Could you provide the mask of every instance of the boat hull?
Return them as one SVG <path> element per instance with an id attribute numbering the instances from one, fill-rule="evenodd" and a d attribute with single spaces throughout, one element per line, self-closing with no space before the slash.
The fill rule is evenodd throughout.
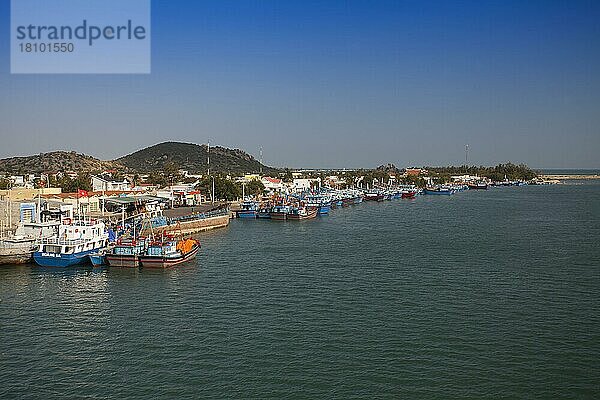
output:
<path id="1" fill-rule="evenodd" d="M 454 194 L 454 191 L 452 190 L 445 190 L 441 191 L 435 190 L 429 190 L 425 189 L 423 192 L 424 194 L 429 195 L 450 195 Z"/>
<path id="2" fill-rule="evenodd" d="M 109 266 L 119 268 L 139 268 L 141 264 L 140 263 L 140 256 L 136 255 L 118 255 L 110 254 L 106 256 L 106 260 Z"/>
<path id="3" fill-rule="evenodd" d="M 257 216 L 257 211 L 237 211 L 236 214 L 237 214 L 237 218 L 244 219 L 255 219 Z"/>
<path id="4" fill-rule="evenodd" d="M 331 206 L 328 204 L 324 205 L 320 205 L 318 209 L 318 214 L 321 215 L 325 215 L 329 214 L 329 213 Z"/>
<path id="5" fill-rule="evenodd" d="M 270 218 L 273 220 L 286 220 L 288 215 L 287 213 L 279 212 L 271 212 L 270 214 Z"/>
<path id="6" fill-rule="evenodd" d="M 125 268 L 138 268 L 141 266 L 140 261 L 138 255 L 106 255 L 106 261 L 110 267 Z"/>
<path id="7" fill-rule="evenodd" d="M 61 268 L 87 264 L 90 262 L 89 255 L 97 251 L 97 249 L 72 254 L 46 253 L 36 252 L 33 255 L 34 260 L 39 266 L 46 267 L 63 267 Z"/>
<path id="8" fill-rule="evenodd" d="M 34 260 L 33 259 L 32 257 L 32 253 L 28 253 L 26 254 L 1 255 L 0 256 L 0 265 L 25 264 L 29 263 Z"/>
<path id="9" fill-rule="evenodd" d="M 33 250 L 31 246 L 15 248 L 4 248 L 0 249 L 0 265 L 17 264 L 25 264 L 33 261 Z"/>
<path id="10" fill-rule="evenodd" d="M 98 267 L 107 265 L 105 255 L 95 254 L 90 254 L 89 257 L 90 261 L 94 267 Z"/>
<path id="11" fill-rule="evenodd" d="M 468 185 L 469 190 L 488 190 L 488 185 Z"/>
<path id="12" fill-rule="evenodd" d="M 404 192 L 401 194 L 401 198 L 406 199 L 414 199 L 417 193 L 418 192 Z"/>
<path id="13" fill-rule="evenodd" d="M 304 220 L 316 218 L 318 214 L 318 210 L 319 209 L 316 208 L 308 210 L 306 214 L 297 214 L 291 213 L 287 215 L 287 219 L 293 221 Z"/>
<path id="14" fill-rule="evenodd" d="M 191 251 L 180 257 L 172 258 L 168 258 L 160 256 L 140 256 L 139 258 L 142 268 L 163 269 L 169 268 L 188 261 L 194 258 L 198 252 L 201 246 L 196 246 Z"/>

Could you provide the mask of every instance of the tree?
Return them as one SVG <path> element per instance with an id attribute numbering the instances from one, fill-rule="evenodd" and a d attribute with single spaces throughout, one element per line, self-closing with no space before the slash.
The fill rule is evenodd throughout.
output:
<path id="1" fill-rule="evenodd" d="M 196 187 L 204 193 L 207 194 L 212 194 L 212 189 L 213 179 L 214 177 L 215 195 L 215 199 L 223 199 L 229 201 L 237 199 L 241 196 L 241 188 L 228 178 L 218 175 L 204 177 Z"/>
<path id="2" fill-rule="evenodd" d="M 163 171 L 164 176 L 168 183 L 171 184 L 175 183 L 180 181 L 182 177 L 180 172 L 179 171 L 179 167 L 176 163 L 172 162 L 168 162 L 164 164 Z"/>
<path id="3" fill-rule="evenodd" d="M 261 181 L 257 180 L 251 180 L 246 186 L 246 193 L 259 196 L 263 194 L 265 190 L 265 186 L 264 185 Z"/>
<path id="4" fill-rule="evenodd" d="M 287 167 L 284 171 L 283 177 L 283 181 L 289 183 L 293 181 L 293 175 L 290 169 L 288 168 Z"/>
<path id="5" fill-rule="evenodd" d="M 10 180 L 5 178 L 0 178 L 0 190 L 4 190 L 9 189 L 10 185 Z"/>

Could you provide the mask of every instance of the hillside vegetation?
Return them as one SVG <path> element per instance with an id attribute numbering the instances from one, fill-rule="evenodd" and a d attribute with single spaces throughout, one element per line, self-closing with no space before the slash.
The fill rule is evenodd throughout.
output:
<path id="1" fill-rule="evenodd" d="M 143 149 L 113 161 L 103 161 L 90 156 L 73 152 L 58 151 L 29 156 L 0 159 L 0 172 L 19 175 L 30 174 L 38 174 L 46 172 L 59 172 L 96 173 L 108 170 L 115 170 L 121 172 L 140 173 L 160 173 L 165 170 L 166 166 L 187 170 L 191 173 L 202 174 L 207 172 L 207 146 L 187 143 L 166 142 Z M 263 165 L 248 153 L 238 149 L 229 149 L 217 146 L 210 148 L 210 166 L 212 172 L 231 174 L 256 173 L 262 170 L 265 173 L 274 173 L 278 170 Z"/>
<path id="2" fill-rule="evenodd" d="M 55 152 L 37 154 L 38 155 L 0 159 L 0 171 L 18 175 L 31 174 L 38 174 L 46 172 L 67 172 L 71 171 L 80 173 L 109 170 L 120 170 L 125 167 L 113 161 L 103 161 L 90 156 L 73 152 L 57 151 Z"/>
<path id="3" fill-rule="evenodd" d="M 167 164 L 175 164 L 180 168 L 196 174 L 207 173 L 208 146 L 188 143 L 170 142 L 165 142 L 138 151 L 115 160 L 130 169 L 142 173 L 149 173 L 159 170 L 163 170 Z M 210 169 L 215 172 L 236 174 L 243 173 L 257 173 L 262 169 L 263 173 L 275 172 L 275 169 L 263 165 L 251 155 L 239 149 L 231 149 L 218 146 L 210 148 Z"/>

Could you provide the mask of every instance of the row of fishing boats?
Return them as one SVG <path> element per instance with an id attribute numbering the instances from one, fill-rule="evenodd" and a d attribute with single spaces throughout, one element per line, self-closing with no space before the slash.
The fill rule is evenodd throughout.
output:
<path id="1" fill-rule="evenodd" d="M 190 238 L 178 238 L 162 233 L 146 237 L 124 232 L 119 239 L 113 230 L 107 227 L 103 221 L 90 219 L 73 219 L 72 215 L 68 216 L 60 214 L 57 219 L 42 221 L 42 215 L 34 222 L 21 222 L 14 235 L 0 239 L 0 264 L 24 264 L 32 261 L 43 267 L 69 267 L 91 263 L 95 266 L 103 266 L 134 268 L 168 268 L 185 262 L 195 257 L 202 246 L 198 240 Z"/>
<path id="2" fill-rule="evenodd" d="M 282 221 L 288 220 L 293 221 L 312 219 L 320 215 L 327 215 L 332 209 L 348 207 L 359 204 L 365 201 L 380 201 L 403 198 L 414 198 L 420 191 L 414 186 L 405 186 L 392 189 L 384 189 L 362 190 L 358 189 L 336 190 L 329 188 L 324 188 L 320 191 L 290 195 L 278 195 L 262 201 L 247 199 L 240 204 L 240 209 L 236 211 L 237 218 L 249 219 L 268 219 Z"/>
<path id="3" fill-rule="evenodd" d="M 468 190 L 487 190 L 489 185 L 485 180 L 466 184 L 455 184 L 433 185 L 421 189 L 413 185 L 401 185 L 385 188 L 336 190 L 331 188 L 323 188 L 318 191 L 284 196 L 277 195 L 262 201 L 248 198 L 240 204 L 240 209 L 236 211 L 237 218 L 252 219 L 291 220 L 313 219 L 320 215 L 327 215 L 331 209 L 359 204 L 365 201 L 384 201 L 398 199 L 413 199 L 419 195 L 452 195 L 458 192 Z"/>

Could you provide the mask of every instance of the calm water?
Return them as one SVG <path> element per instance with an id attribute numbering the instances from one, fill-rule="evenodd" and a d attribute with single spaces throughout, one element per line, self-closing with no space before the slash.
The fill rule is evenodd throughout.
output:
<path id="1" fill-rule="evenodd" d="M 600 398 L 600 183 L 575 183 L 560 186 L 505 188 L 460 193 L 452 197 L 430 196 L 336 210 L 329 217 L 307 222 L 232 221 L 231 227 L 202 236 L 203 252 L 195 264 L 168 271 L 95 270 L 45 270 L 34 267 L 12 267 L 0 269 L 0 398 L 62 399 L 67 398 L 420 398 L 510 398 Z"/>

